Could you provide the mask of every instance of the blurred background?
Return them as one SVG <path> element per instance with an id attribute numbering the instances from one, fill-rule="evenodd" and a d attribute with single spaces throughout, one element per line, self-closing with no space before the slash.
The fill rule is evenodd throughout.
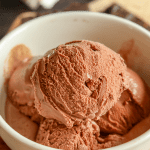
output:
<path id="1" fill-rule="evenodd" d="M 0 39 L 5 35 L 15 18 L 20 14 L 24 12 L 27 12 L 32 11 L 42 13 L 50 11 L 58 11 L 62 10 L 66 8 L 72 3 L 87 3 L 93 0 L 12 0 L 14 1 L 7 0 L 0 0 Z"/>
<path id="2" fill-rule="evenodd" d="M 75 10 L 90 11 L 107 13 L 119 16 L 125 18 L 134 22 L 142 26 L 148 30 L 150 31 L 150 0 L 11 0 L 13 1 L 7 0 L 0 0 L 0 40 L 7 33 L 25 22 L 26 22 L 36 17 L 38 17 L 46 14 L 59 12 L 62 11 L 70 11 Z"/>

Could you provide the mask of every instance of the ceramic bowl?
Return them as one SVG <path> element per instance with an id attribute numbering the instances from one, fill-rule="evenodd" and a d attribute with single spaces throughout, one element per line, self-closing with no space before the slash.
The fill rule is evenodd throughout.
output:
<path id="1" fill-rule="evenodd" d="M 0 120 L 0 129 L 1 135 L 4 140 L 7 144 L 12 150 L 47 150 L 51 150 L 54 148 L 47 147 L 36 143 L 24 137 L 11 128 L 5 121 L 5 104 L 6 96 L 5 92 L 3 88 L 4 80 L 3 72 L 4 62 L 9 52 L 12 48 L 18 44 L 24 44 L 31 49 L 33 55 L 43 55 L 46 51 L 56 47 L 60 44 L 62 44 L 69 41 L 85 39 L 99 42 L 104 44 L 112 49 L 117 52 L 120 48 L 123 43 L 129 40 L 133 39 L 140 52 L 140 57 L 133 58 L 133 62 L 136 62 L 136 65 L 132 66 L 132 69 L 136 71 L 148 84 L 150 87 L 150 32 L 138 25 L 127 20 L 114 16 L 100 13 L 88 12 L 64 12 L 44 16 L 34 19 L 22 25 L 5 36 L 0 42 L 0 87 L 1 91 L 0 96 L 0 109 L 1 113 Z M 135 139 L 129 142 L 115 147 L 109 148 L 109 150 L 150 150 L 150 130 L 149 130 L 143 134 Z"/>

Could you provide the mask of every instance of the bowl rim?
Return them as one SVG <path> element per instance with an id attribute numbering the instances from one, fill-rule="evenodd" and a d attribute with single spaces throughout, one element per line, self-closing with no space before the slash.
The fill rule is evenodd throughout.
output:
<path id="1" fill-rule="evenodd" d="M 67 12 L 57 12 L 59 13 L 50 14 L 36 18 L 25 23 L 15 29 L 9 33 L 4 37 L 2 39 L 0 42 L 0 53 L 2 48 L 15 34 L 16 34 L 23 31 L 24 30 L 32 25 L 37 24 L 35 23 L 39 22 L 49 19 L 47 18 L 52 18 L 57 17 L 54 19 L 59 19 L 59 17 L 68 17 L 72 16 L 70 15 L 79 17 L 81 16 L 88 17 L 103 18 L 116 21 L 117 22 L 131 27 L 135 29 L 136 29 L 143 34 L 144 34 L 150 38 L 150 32 L 144 28 L 137 24 L 123 18 L 109 14 L 106 14 L 97 12 L 79 11 L 69 11 Z M 37 143 L 28 139 L 17 132 L 7 124 L 5 120 L 3 119 L 1 115 L 0 116 L 0 120 L 1 124 L 0 127 L 2 128 L 13 137 L 17 140 L 24 144 L 36 149 L 48 149 L 55 150 L 55 148 L 48 147 Z M 126 143 L 113 147 L 106 149 L 109 150 L 115 150 L 126 149 L 131 148 L 138 145 L 147 140 L 150 139 L 150 129 L 138 137 Z"/>

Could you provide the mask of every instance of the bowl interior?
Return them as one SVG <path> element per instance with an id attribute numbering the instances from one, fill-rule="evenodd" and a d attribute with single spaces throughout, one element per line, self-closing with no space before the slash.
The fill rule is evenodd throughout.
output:
<path id="1" fill-rule="evenodd" d="M 140 52 L 140 56 L 131 59 L 137 64 L 132 69 L 136 71 L 148 84 L 150 87 L 150 41 L 150 33 L 141 27 L 123 19 L 109 15 L 102 14 L 98 13 L 76 12 L 71 12 L 69 13 L 64 13 L 49 15 L 39 18 L 33 20 L 19 27 L 3 38 L 0 44 L 0 69 L 3 70 L 4 63 L 5 60 L 10 50 L 15 46 L 19 44 L 24 44 L 29 47 L 33 55 L 42 55 L 49 50 L 56 47 L 60 44 L 74 40 L 79 40 L 83 39 L 95 41 L 99 42 L 104 44 L 112 49 L 117 52 L 120 48 L 123 43 L 129 40 L 133 39 Z M 5 119 L 5 104 L 6 96 L 5 92 L 3 88 L 4 79 L 3 75 L 3 71 L 1 71 L 0 74 L 0 87 L 1 91 L 0 98 L 0 108 L 2 117 Z"/>

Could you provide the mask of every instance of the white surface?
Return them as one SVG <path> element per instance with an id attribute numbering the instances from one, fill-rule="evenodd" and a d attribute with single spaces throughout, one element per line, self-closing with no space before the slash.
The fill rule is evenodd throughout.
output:
<path id="1" fill-rule="evenodd" d="M 28 7 L 34 10 L 38 9 L 38 8 L 40 5 L 39 0 L 22 0 Z"/>
<path id="2" fill-rule="evenodd" d="M 49 9 L 53 7 L 59 0 L 40 0 L 40 3 L 45 9 Z"/>
<path id="3" fill-rule="evenodd" d="M 2 137 L 8 145 L 12 150 L 33 150 L 38 149 L 45 150 L 52 150 L 52 148 L 46 147 L 31 141 L 22 136 L 15 131 L 5 122 L 3 118 L 5 118 L 4 112 L 5 100 L 5 94 L 3 90 L 3 82 L 4 82 L 2 69 L 3 70 L 4 61 L 10 50 L 15 46 L 22 43 L 29 47 L 34 55 L 43 55 L 46 51 L 58 46 L 58 45 L 69 41 L 76 40 L 84 39 L 96 41 L 100 42 L 111 48 L 116 51 L 121 47 L 122 43 L 130 39 L 134 39 L 136 44 L 140 49 L 142 54 L 140 58 L 141 63 L 137 63 L 137 65 L 134 69 L 138 68 L 138 72 L 143 79 L 150 85 L 150 32 L 139 26 L 129 21 L 113 16 L 104 14 L 88 12 L 65 12 L 51 15 L 43 16 L 28 22 L 22 25 L 7 35 L 1 40 L 0 45 L 0 70 L 1 68 L 0 77 L 0 87 L 1 91 L 0 96 L 0 109 L 2 117 L 0 117 L 0 132 Z M 110 150 L 150 150 L 150 130 L 139 137 L 125 144 L 109 149 Z M 135 61 L 133 57 L 134 62 Z"/>

